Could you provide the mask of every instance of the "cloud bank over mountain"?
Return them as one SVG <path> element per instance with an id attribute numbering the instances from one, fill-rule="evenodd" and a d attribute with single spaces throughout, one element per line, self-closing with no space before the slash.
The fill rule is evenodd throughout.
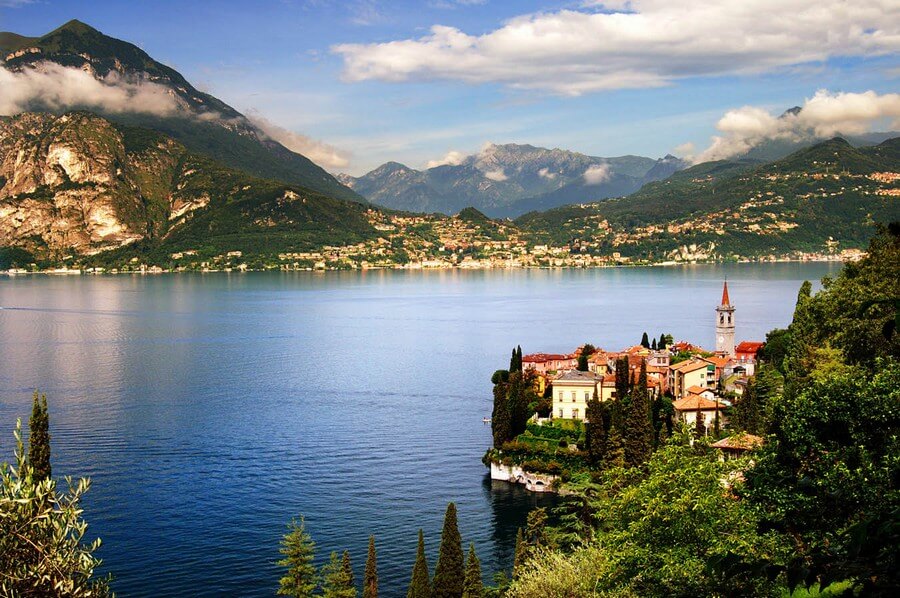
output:
<path id="1" fill-rule="evenodd" d="M 471 35 L 457 28 L 436 24 L 425 37 L 384 42 L 337 44 L 331 50 L 344 59 L 344 79 L 350 82 L 372 80 L 394 82 L 442 79 L 474 84 L 497 83 L 516 89 L 537 90 L 563 95 L 577 95 L 611 89 L 661 87 L 683 78 L 755 74 L 842 57 L 877 56 L 900 50 L 900 5 L 889 0 L 850 2 L 843 0 L 754 0 L 697 3 L 691 0 L 586 1 L 580 9 L 543 12 L 515 17 L 487 34 Z"/>
<path id="2" fill-rule="evenodd" d="M 880 125 L 896 130 L 900 128 L 900 94 L 879 94 L 871 90 L 860 93 L 831 92 L 827 90 L 819 90 L 813 97 L 806 100 L 799 110 L 791 110 L 777 117 L 761 107 L 745 106 L 728 112 L 717 122 L 716 127 L 722 134 L 713 137 L 708 148 L 689 159 L 695 163 L 728 158 L 745 153 L 762 142 L 770 140 L 797 141 L 841 135 L 861 134 L 873 130 L 873 126 Z"/>

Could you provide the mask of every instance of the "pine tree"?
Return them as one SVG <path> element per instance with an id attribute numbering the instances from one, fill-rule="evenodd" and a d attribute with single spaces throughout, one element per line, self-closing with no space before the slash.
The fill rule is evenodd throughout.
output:
<path id="1" fill-rule="evenodd" d="M 606 442 L 606 423 L 603 416 L 604 412 L 603 406 L 598 399 L 597 392 L 595 388 L 593 399 L 587 403 L 586 416 L 587 422 L 585 430 L 585 441 L 586 447 L 591 463 L 596 466 L 603 461 Z"/>
<path id="2" fill-rule="evenodd" d="M 288 569 L 286 573 L 280 580 L 280 586 L 276 594 L 295 598 L 304 598 L 312 596 L 318 584 L 318 578 L 313 561 L 314 557 L 315 545 L 308 533 L 306 532 L 304 519 L 300 517 L 299 522 L 294 518 L 288 526 L 289 532 L 282 538 L 280 552 L 284 557 L 277 564 Z"/>
<path id="3" fill-rule="evenodd" d="M 642 361 L 639 377 L 632 393 L 628 416 L 625 422 L 624 440 L 625 444 L 625 461 L 628 466 L 635 467 L 644 464 L 649 458 L 652 450 L 653 434 L 647 385 L 646 362 Z"/>
<path id="4" fill-rule="evenodd" d="M 649 349 L 650 348 L 650 344 L 647 332 L 644 332 L 642 336 L 641 343 L 639 344 L 644 347 Z"/>
<path id="5" fill-rule="evenodd" d="M 363 585 L 363 598 L 377 598 L 378 594 L 378 585 L 377 562 L 375 542 L 375 538 L 372 534 L 369 539 L 368 551 L 365 569 Z"/>
<path id="6" fill-rule="evenodd" d="M 352 568 L 349 552 L 344 550 L 343 557 L 339 560 L 336 552 L 331 552 L 329 563 L 323 566 L 320 574 L 322 581 L 322 596 L 326 598 L 356 598 L 357 592 L 354 583 Z"/>
<path id="7" fill-rule="evenodd" d="M 521 573 L 528 556 L 528 546 L 524 539 L 523 531 L 522 528 L 518 528 L 516 538 L 514 553 L 514 559 L 512 576 L 516 580 Z"/>
<path id="8" fill-rule="evenodd" d="M 33 471 L 33 476 L 36 481 L 41 481 L 51 477 L 50 449 L 49 416 L 46 395 L 41 395 L 39 400 L 39 392 L 35 391 L 33 397 L 33 406 L 30 421 L 30 431 L 28 457 L 28 461 Z"/>
<path id="9" fill-rule="evenodd" d="M 475 551 L 474 544 L 470 544 L 465 573 L 463 593 L 463 598 L 484 598 L 484 590 L 480 562 L 476 555 Z"/>
<path id="10" fill-rule="evenodd" d="M 438 558 L 435 569 L 432 597 L 437 598 L 461 598 L 463 590 L 464 574 L 464 561 L 461 538 L 458 528 L 456 506 L 451 501 L 448 505 L 445 515 Z"/>
<path id="11" fill-rule="evenodd" d="M 530 549 L 544 547 L 548 544 L 547 527 L 548 516 L 545 508 L 541 507 L 532 510 L 528 513 L 525 534 L 525 539 Z"/>
<path id="12" fill-rule="evenodd" d="M 410 583 L 407 594 L 407 598 L 431 598 L 431 587 L 426 556 L 423 531 L 420 528 L 419 533 L 416 560 L 413 569 Z"/>

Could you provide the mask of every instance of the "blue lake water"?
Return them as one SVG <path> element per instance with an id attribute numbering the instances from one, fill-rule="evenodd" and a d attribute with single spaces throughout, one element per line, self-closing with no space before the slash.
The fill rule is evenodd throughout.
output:
<path id="1" fill-rule="evenodd" d="M 750 264 L 667 268 L 530 271 L 192 274 L 151 276 L 69 277 L 31 276 L 0 278 L 0 460 L 11 460 L 15 418 L 28 419 L 33 388 L 46 392 L 50 403 L 54 475 L 91 476 L 93 483 L 85 505 L 91 533 L 104 538 L 100 554 L 120 596 L 272 596 L 278 580 L 278 541 L 291 516 L 303 514 L 323 560 L 331 550 L 350 549 L 360 579 L 369 533 L 376 535 L 381 589 L 384 596 L 404 596 L 414 558 L 417 529 L 424 528 L 432 572 L 445 504 L 456 501 L 464 543 L 474 542 L 486 573 L 511 565 L 515 532 L 531 507 L 547 500 L 489 479 L 479 459 L 490 442 L 490 430 L 480 420 L 491 411 L 490 373 L 507 365 L 511 347 L 520 343 L 525 352 L 567 352 L 586 341 L 610 350 L 639 342 L 643 330 L 656 337 L 662 332 L 713 347 L 713 315 L 726 275 L 736 312 L 737 340 L 763 339 L 767 330 L 788 324 L 800 283 L 838 271 L 835 264 Z"/>

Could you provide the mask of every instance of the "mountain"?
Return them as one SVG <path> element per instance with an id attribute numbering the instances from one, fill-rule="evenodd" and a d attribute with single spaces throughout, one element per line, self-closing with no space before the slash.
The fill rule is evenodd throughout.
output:
<path id="1" fill-rule="evenodd" d="M 7 32 L 0 34 L 0 56 L 4 63 L 2 67 L 14 72 L 34 72 L 52 75 L 54 65 L 79 69 L 112 86 L 123 82 L 133 89 L 149 84 L 162 87 L 177 109 L 173 111 L 102 111 L 93 106 L 81 106 L 96 112 L 117 123 L 155 129 L 179 141 L 192 151 L 204 154 L 227 165 L 257 177 L 274 179 L 302 186 L 333 197 L 360 201 L 364 200 L 306 157 L 291 151 L 268 136 L 237 110 L 218 99 L 195 88 L 177 71 L 158 62 L 133 44 L 107 36 L 83 23 L 74 20 L 43 36 L 34 38 Z M 60 112 L 57 106 L 36 101 L 25 108 L 30 110 Z"/>
<path id="2" fill-rule="evenodd" d="M 653 261 L 695 259 L 727 259 L 864 247 L 876 223 L 900 220 L 900 137 L 872 146 L 856 148 L 842 138 L 835 138 L 800 150 L 780 160 L 763 165 L 749 160 L 708 162 L 678 172 L 665 180 L 651 183 L 628 197 L 525 214 L 513 222 L 535 243 L 566 245 L 591 253 L 612 253 Z"/>
<path id="3" fill-rule="evenodd" d="M 564 150 L 514 144 L 490 144 L 478 153 L 463 158 L 456 163 L 440 165 L 420 171 L 395 162 L 389 162 L 360 177 L 340 176 L 343 182 L 374 203 L 396 209 L 423 212 L 455 213 L 467 206 L 473 206 L 492 217 L 513 217 L 531 210 L 547 209 L 568 203 L 590 201 L 624 195 L 636 191 L 646 182 L 659 180 L 686 166 L 682 161 L 672 156 L 657 160 L 636 156 L 601 158 Z"/>
<path id="4" fill-rule="evenodd" d="M 192 250 L 203 256 L 228 251 L 265 253 L 307 250 L 328 244 L 357 243 L 376 236 L 365 206 L 357 202 L 332 198 L 302 187 L 253 177 L 188 150 L 183 144 L 155 131 L 125 126 L 86 112 L 72 112 L 59 116 L 39 112 L 0 118 L 0 247 L 14 247 L 31 254 L 36 260 L 57 263 L 71 257 L 98 255 L 126 248 L 143 257 L 167 255 L 175 251 Z"/>

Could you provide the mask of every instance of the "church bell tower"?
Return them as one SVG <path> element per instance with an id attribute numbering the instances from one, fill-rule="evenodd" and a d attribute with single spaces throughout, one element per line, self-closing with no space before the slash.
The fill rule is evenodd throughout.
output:
<path id="1" fill-rule="evenodd" d="M 724 354 L 728 356 L 734 356 L 735 341 L 735 326 L 734 317 L 735 307 L 731 305 L 728 292 L 727 281 L 725 281 L 723 291 L 721 303 L 716 309 L 716 352 Z"/>

